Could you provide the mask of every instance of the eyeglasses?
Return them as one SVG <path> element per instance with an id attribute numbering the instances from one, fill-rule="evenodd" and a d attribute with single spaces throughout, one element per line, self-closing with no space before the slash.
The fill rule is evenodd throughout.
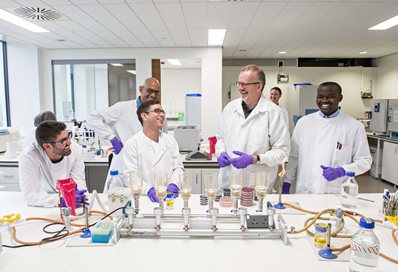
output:
<path id="1" fill-rule="evenodd" d="M 240 82 L 236 82 L 237 87 L 245 87 L 251 85 L 259 84 L 262 82 L 252 82 L 248 83 Z"/>
<path id="2" fill-rule="evenodd" d="M 155 94 L 155 96 L 157 96 L 161 93 L 159 92 L 161 91 L 153 89 L 149 88 L 146 88 L 146 92 L 150 95 Z"/>
<path id="3" fill-rule="evenodd" d="M 161 113 L 165 114 L 167 113 L 163 110 L 158 108 L 155 109 L 150 111 L 145 112 L 148 113 L 153 112 L 157 114 L 161 114 Z"/>
<path id="4" fill-rule="evenodd" d="M 67 137 L 62 139 L 58 141 L 53 141 L 48 143 L 54 144 L 59 143 L 60 143 L 60 144 L 65 146 L 67 141 L 71 139 L 73 134 L 72 131 L 68 131 L 68 135 Z"/>

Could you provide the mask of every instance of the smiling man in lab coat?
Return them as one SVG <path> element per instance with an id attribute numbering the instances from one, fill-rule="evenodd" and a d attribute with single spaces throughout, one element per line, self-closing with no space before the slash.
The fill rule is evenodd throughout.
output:
<path id="1" fill-rule="evenodd" d="M 263 91 L 265 84 L 265 75 L 262 69 L 254 65 L 248 65 L 240 70 L 238 80 L 236 83 L 242 98 L 236 99 L 226 105 L 221 117 L 220 128 L 217 137 L 216 151 L 218 155 L 218 162 L 220 166 L 219 183 L 220 189 L 229 187 L 229 178 L 233 170 L 248 168 L 246 173 L 255 172 L 265 172 L 269 173 L 268 186 L 268 191 L 271 191 L 277 172 L 277 168 L 289 154 L 290 138 L 287 125 L 284 119 L 282 110 L 264 96 Z"/>
<path id="2" fill-rule="evenodd" d="M 296 193 L 311 194 L 336 193 L 340 193 L 341 188 L 341 184 L 347 171 L 352 171 L 359 175 L 369 170 L 371 166 L 372 161 L 364 127 L 360 122 L 345 114 L 339 110 L 339 104 L 342 100 L 342 90 L 340 85 L 334 82 L 325 82 L 318 86 L 316 102 L 320 111 L 308 115 L 303 117 L 298 121 L 293 133 L 291 144 L 291 150 L 288 162 L 287 169 L 283 186 L 283 193 L 289 193 L 291 183 L 296 181 Z"/>
<path id="3" fill-rule="evenodd" d="M 126 141 L 125 145 L 117 160 L 122 159 L 122 178 L 127 178 L 130 172 L 142 172 L 143 182 L 143 194 L 146 194 L 152 202 L 159 202 L 154 189 L 154 175 L 157 173 L 164 173 L 167 177 L 168 184 L 167 191 L 173 193 L 177 197 L 179 193 L 178 182 L 178 176 L 183 173 L 183 165 L 180 157 L 178 145 L 174 138 L 161 131 L 165 120 L 165 113 L 158 101 L 146 101 L 140 105 L 137 111 L 138 118 L 144 129 Z"/>
<path id="4" fill-rule="evenodd" d="M 111 142 L 115 154 L 119 154 L 122 149 L 124 144 L 129 138 L 142 129 L 142 127 L 137 117 L 136 112 L 141 103 L 151 100 L 158 100 L 160 97 L 160 84 L 158 80 L 154 78 L 149 78 L 145 80 L 143 85 L 139 87 L 140 96 L 136 100 L 132 100 L 119 102 L 110 107 L 92 113 L 87 120 L 87 124 L 88 128 L 92 129 L 101 137 Z M 163 131 L 167 132 L 167 125 Z"/>

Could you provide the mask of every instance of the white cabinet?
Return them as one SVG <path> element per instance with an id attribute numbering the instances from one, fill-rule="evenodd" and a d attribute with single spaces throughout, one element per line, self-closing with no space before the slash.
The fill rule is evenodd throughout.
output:
<path id="1" fill-rule="evenodd" d="M 8 167 L 0 167 L 0 185 L 4 186 L 3 191 L 20 191 L 19 182 L 18 171 L 18 167 L 11 167 L 6 166 Z"/>
<path id="2" fill-rule="evenodd" d="M 398 159 L 398 144 L 396 144 L 385 141 L 384 143 L 383 154 L 382 173 L 381 178 L 392 183 L 397 184 L 398 184 L 398 169 L 397 165 Z"/>

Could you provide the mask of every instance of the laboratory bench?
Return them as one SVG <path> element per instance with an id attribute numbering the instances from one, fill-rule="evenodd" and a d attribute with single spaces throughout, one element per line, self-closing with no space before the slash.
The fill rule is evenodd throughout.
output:
<path id="1" fill-rule="evenodd" d="M 280 239 L 253 239 L 227 238 L 215 239 L 197 238 L 193 239 L 185 238 L 123 238 L 115 245 L 102 245 L 93 246 L 83 242 L 79 245 L 80 238 L 74 237 L 52 243 L 39 246 L 25 247 L 12 249 L 3 247 L 0 257 L 0 272 L 49 271 L 65 272 L 88 271 L 159 271 L 170 270 L 174 272 L 187 271 L 193 272 L 216 271 L 240 272 L 245 271 L 285 271 L 344 272 L 348 271 L 349 250 L 344 252 L 335 260 L 320 259 L 313 245 L 313 238 L 303 231 L 299 234 L 289 234 L 288 244 L 284 245 Z M 24 204 L 21 192 L 0 192 L 0 216 L 12 213 L 20 213 L 22 218 L 33 217 L 59 218 L 59 208 L 29 207 Z M 321 211 L 328 208 L 340 208 L 340 195 L 283 195 L 283 201 L 295 204 L 312 211 Z M 43 233 L 41 228 L 49 222 L 35 221 L 16 223 L 17 237 L 24 241 L 37 241 L 48 235 Z M 369 217 L 380 219 L 381 194 L 360 194 L 361 197 L 375 202 L 359 200 L 358 207 L 353 210 Z M 375 232 L 381 244 L 381 252 L 398 260 L 398 245 L 394 243 L 390 228 L 376 224 Z M 304 221 L 311 216 L 290 208 L 283 210 L 277 210 L 285 219 L 289 228 L 293 226 L 297 229 L 304 227 Z M 366 271 L 390 272 L 398 270 L 398 265 L 379 257 L 379 265 Z M 206 213 L 207 207 L 199 205 L 199 195 L 193 195 L 188 203 L 193 213 Z M 141 213 L 150 213 L 157 206 L 144 197 L 140 202 Z M 3 244 L 15 245 L 10 236 L 9 228 L 3 224 L 0 228 Z M 344 234 L 354 234 L 358 228 L 352 220 L 346 218 Z M 177 214 L 181 212 L 182 200 L 177 198 L 173 210 L 165 210 L 164 213 Z M 338 247 L 349 243 L 349 239 L 332 238 L 332 247 Z M 220 209 L 220 214 L 231 214 L 230 208 L 222 208 L 216 201 L 215 206 Z M 276 204 L 278 195 L 267 195 L 266 200 Z M 248 213 L 253 214 L 256 207 L 248 207 Z M 107 196 L 101 195 L 105 205 L 107 205 Z"/>
<path id="2" fill-rule="evenodd" d="M 378 179 L 382 179 L 393 184 L 398 185 L 398 169 L 397 165 L 398 157 L 398 139 L 389 137 L 382 135 L 377 135 L 367 134 L 371 154 L 372 156 L 372 167 L 370 171 L 370 175 Z"/>
<path id="3" fill-rule="evenodd" d="M 108 156 L 96 156 L 93 158 L 84 158 L 86 179 L 87 186 L 89 191 L 96 190 L 99 192 L 103 192 L 104 187 L 109 168 L 108 163 Z M 218 172 L 219 167 L 215 156 L 213 156 L 211 160 L 185 160 L 186 154 L 180 154 L 186 173 L 192 174 L 193 193 L 201 194 L 204 190 L 202 184 L 202 176 L 209 171 L 212 172 Z M 0 154 L 0 185 L 4 186 L 6 191 L 20 191 L 18 173 L 18 158 L 9 159 L 4 157 L 4 154 Z"/>

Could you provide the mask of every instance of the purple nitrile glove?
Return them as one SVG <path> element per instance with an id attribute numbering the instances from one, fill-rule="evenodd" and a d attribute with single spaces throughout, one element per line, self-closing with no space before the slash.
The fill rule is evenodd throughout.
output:
<path id="1" fill-rule="evenodd" d="M 152 189 L 151 187 L 147 194 L 148 198 L 153 202 L 159 203 L 159 200 L 157 196 L 156 197 L 156 192 L 153 186 Z"/>
<path id="2" fill-rule="evenodd" d="M 283 182 L 282 187 L 282 194 L 290 194 L 290 190 L 291 184 L 287 182 Z"/>
<path id="3" fill-rule="evenodd" d="M 118 155 L 123 147 L 123 145 L 121 141 L 116 137 L 115 137 L 110 140 L 110 141 L 112 145 L 114 153 Z"/>
<path id="4" fill-rule="evenodd" d="M 254 160 L 253 161 L 253 156 L 242 152 L 240 151 L 233 151 L 234 154 L 240 156 L 231 160 L 232 165 L 236 168 L 240 169 L 245 168 L 249 165 L 253 164 Z"/>
<path id="5" fill-rule="evenodd" d="M 334 168 L 321 165 L 321 167 L 323 170 L 323 174 L 324 178 L 328 181 L 332 181 L 336 179 L 345 175 L 346 173 L 346 171 L 341 167 Z"/>
<path id="6" fill-rule="evenodd" d="M 218 163 L 221 168 L 222 166 L 222 168 L 227 166 L 231 164 L 231 159 L 227 153 L 222 153 L 218 158 Z"/>
<path id="7" fill-rule="evenodd" d="M 85 193 L 88 191 L 84 189 L 82 190 L 78 190 L 76 187 L 76 208 L 80 208 L 83 204 L 83 200 L 86 206 L 90 205 L 89 204 L 88 201 L 88 197 L 87 199 Z"/>
<path id="8" fill-rule="evenodd" d="M 173 193 L 175 199 L 176 198 L 179 196 L 179 189 L 177 185 L 173 183 L 170 183 L 167 188 L 167 191 Z"/>

